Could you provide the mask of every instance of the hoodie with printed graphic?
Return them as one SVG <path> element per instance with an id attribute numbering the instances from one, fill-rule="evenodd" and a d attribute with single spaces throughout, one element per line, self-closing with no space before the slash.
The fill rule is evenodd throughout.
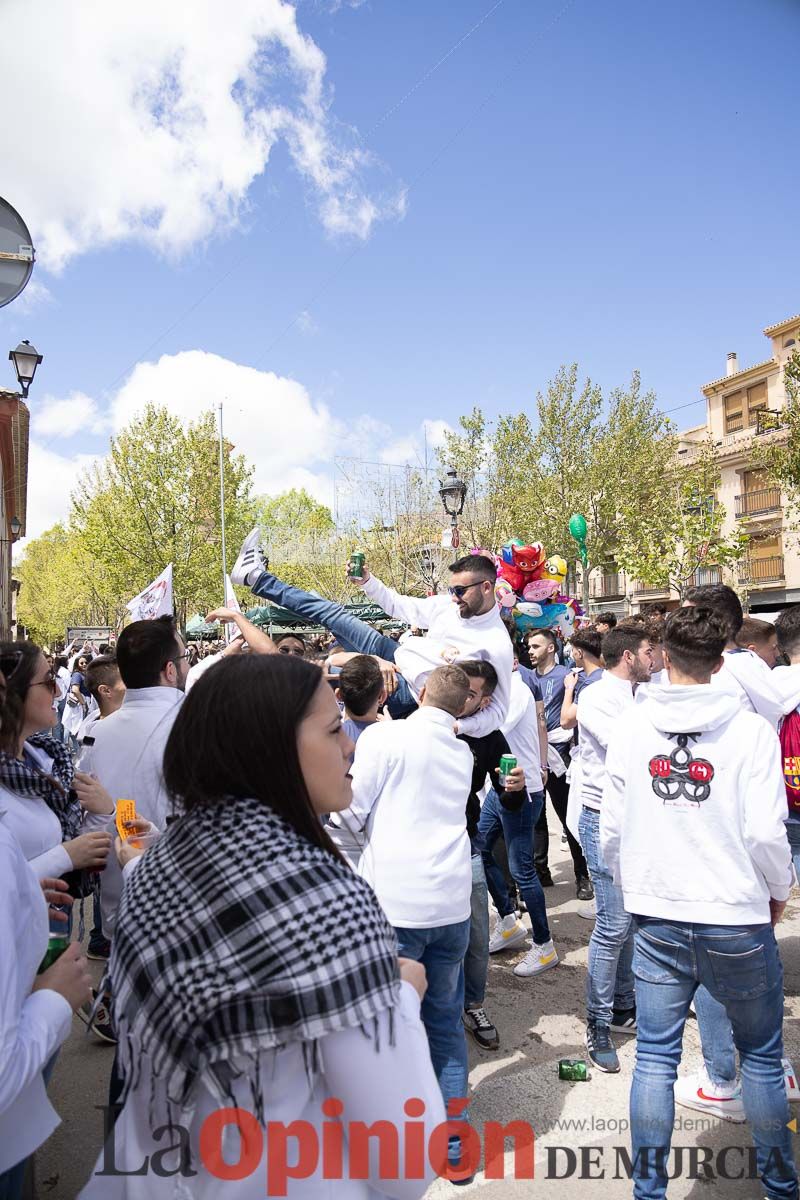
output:
<path id="1" fill-rule="evenodd" d="M 765 718 L 743 710 L 734 697 L 705 685 L 650 688 L 647 699 L 628 710 L 609 744 L 600 823 L 601 852 L 618 885 L 623 889 L 626 910 L 631 914 L 696 923 L 737 926 L 770 922 L 769 899 L 787 900 L 791 885 L 791 859 L 785 827 L 787 808 L 778 740 Z"/>

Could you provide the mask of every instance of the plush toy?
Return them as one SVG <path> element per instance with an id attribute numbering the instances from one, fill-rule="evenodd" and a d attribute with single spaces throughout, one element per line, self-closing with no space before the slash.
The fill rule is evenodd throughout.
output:
<path id="1" fill-rule="evenodd" d="M 498 578 L 495 587 L 495 594 L 498 604 L 504 608 L 513 608 L 516 603 L 517 599 L 516 593 L 510 583 L 505 578 Z"/>
<path id="2" fill-rule="evenodd" d="M 543 546 L 539 543 L 533 543 L 528 545 L 522 545 L 512 544 L 512 555 L 514 565 L 524 573 L 526 583 L 538 579 L 545 564 L 545 554 Z"/>
<path id="3" fill-rule="evenodd" d="M 557 581 L 561 585 L 565 581 L 567 573 L 567 562 L 561 557 L 556 555 L 548 559 L 541 574 L 541 578 Z"/>

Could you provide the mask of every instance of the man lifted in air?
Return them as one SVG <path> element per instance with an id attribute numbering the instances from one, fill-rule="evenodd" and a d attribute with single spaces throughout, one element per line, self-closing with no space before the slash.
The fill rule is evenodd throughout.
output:
<path id="1" fill-rule="evenodd" d="M 392 617 L 427 631 L 424 637 L 409 637 L 399 644 L 352 615 L 341 605 L 283 583 L 268 571 L 268 562 L 261 547 L 258 526 L 247 536 L 231 573 L 232 582 L 250 587 L 256 595 L 282 606 L 298 616 L 329 629 L 346 652 L 373 655 L 383 664 L 392 664 L 398 673 L 397 687 L 388 704 L 392 717 L 402 717 L 413 711 L 428 675 L 437 667 L 468 659 L 490 660 L 498 675 L 498 683 L 488 707 L 458 722 L 458 731 L 478 738 L 500 727 L 507 714 L 514 652 L 495 600 L 496 567 L 483 555 L 465 555 L 450 566 L 451 579 L 448 594 L 422 598 L 402 596 L 379 581 L 365 567 L 361 578 L 349 577 L 352 583 L 362 587 L 366 595 Z"/>

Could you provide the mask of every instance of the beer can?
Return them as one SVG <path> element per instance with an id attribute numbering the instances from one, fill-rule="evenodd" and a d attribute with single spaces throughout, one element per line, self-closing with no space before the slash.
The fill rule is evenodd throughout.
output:
<path id="1" fill-rule="evenodd" d="M 505 787 L 508 781 L 508 774 L 517 767 L 517 760 L 515 756 L 503 754 L 501 757 L 499 765 L 499 782 L 501 787 Z"/>
<path id="2" fill-rule="evenodd" d="M 558 1076 L 560 1080 L 573 1082 L 584 1081 L 588 1081 L 589 1077 L 587 1063 L 583 1060 L 560 1059 L 558 1065 Z"/>
<path id="3" fill-rule="evenodd" d="M 354 552 L 351 556 L 349 561 L 348 572 L 349 576 L 353 578 L 362 578 L 366 557 L 363 552 Z"/>

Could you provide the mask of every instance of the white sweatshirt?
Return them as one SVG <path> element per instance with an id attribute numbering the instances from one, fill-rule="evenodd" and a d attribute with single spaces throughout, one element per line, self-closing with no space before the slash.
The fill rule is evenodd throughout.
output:
<path id="1" fill-rule="evenodd" d="M 472 880 L 471 853 L 466 824 L 466 805 L 472 782 L 473 756 L 467 745 L 455 737 L 453 716 L 426 704 L 404 721 L 380 722 L 365 730 L 357 742 L 352 772 L 354 801 L 347 812 L 348 822 L 367 831 L 367 842 L 359 863 L 359 873 L 370 883 L 393 927 L 436 928 L 466 920 L 470 916 Z"/>
<path id="2" fill-rule="evenodd" d="M 742 710 L 739 700 L 707 685 L 673 686 L 652 689 L 644 702 L 633 707 L 609 743 L 600 820 L 601 852 L 618 885 L 623 889 L 626 910 L 632 914 L 696 923 L 737 926 L 769 922 L 769 899 L 786 900 L 792 884 L 791 857 L 784 823 L 788 813 L 777 737 L 763 717 Z"/>
<path id="3" fill-rule="evenodd" d="M 364 585 L 364 593 L 386 612 L 411 625 L 429 630 L 426 636 L 409 638 L 398 646 L 395 659 L 397 667 L 417 697 L 431 671 L 437 667 L 467 659 L 489 660 L 497 672 L 499 682 L 488 706 L 474 715 L 459 721 L 459 732 L 474 737 L 479 737 L 500 728 L 507 714 L 513 666 L 513 647 L 497 607 L 484 614 L 464 619 L 449 595 L 418 598 L 402 596 L 372 576 Z"/>
<path id="4" fill-rule="evenodd" d="M 525 773 L 526 789 L 530 794 L 542 791 L 541 762 L 538 722 L 535 700 L 532 693 L 516 670 L 511 678 L 510 702 L 507 716 L 501 728 L 512 753 Z M 492 781 L 496 786 L 498 777 L 494 776 Z"/>
<path id="5" fill-rule="evenodd" d="M 169 687 L 158 686 L 144 689 L 128 689 L 121 707 L 94 727 L 93 770 L 114 801 L 124 798 L 135 800 L 137 814 L 151 821 L 160 832 L 165 829 L 169 803 L 163 780 L 163 756 L 166 743 L 184 697 L 183 692 Z M 122 875 L 113 851 L 101 876 L 101 905 L 103 930 L 106 937 L 111 937 L 122 890 Z M 114 833 L 114 816 L 108 819 L 108 831 Z"/>
<path id="6" fill-rule="evenodd" d="M 596 811 L 600 809 L 605 779 L 606 753 L 610 740 L 619 728 L 628 728 L 627 710 L 634 707 L 634 695 L 631 681 L 615 676 L 611 670 L 605 670 L 602 676 L 595 684 L 582 690 L 579 696 L 577 708 L 580 754 L 580 798 L 583 805 Z"/>
<path id="7" fill-rule="evenodd" d="M 48 917 L 46 901 L 35 875 L 4 818 L 0 816 L 0 1175 L 24 1159 L 45 1141 L 61 1121 L 47 1097 L 42 1071 L 59 1045 L 69 1036 L 73 1014 L 66 999 L 50 989 L 31 990 L 48 944 Z"/>
<path id="8" fill-rule="evenodd" d="M 724 651 L 724 666 L 712 677 L 711 684 L 714 689 L 736 697 L 746 711 L 757 713 L 766 719 L 776 730 L 782 717 L 800 704 L 800 672 L 777 677 L 759 656 L 745 649 Z"/>

